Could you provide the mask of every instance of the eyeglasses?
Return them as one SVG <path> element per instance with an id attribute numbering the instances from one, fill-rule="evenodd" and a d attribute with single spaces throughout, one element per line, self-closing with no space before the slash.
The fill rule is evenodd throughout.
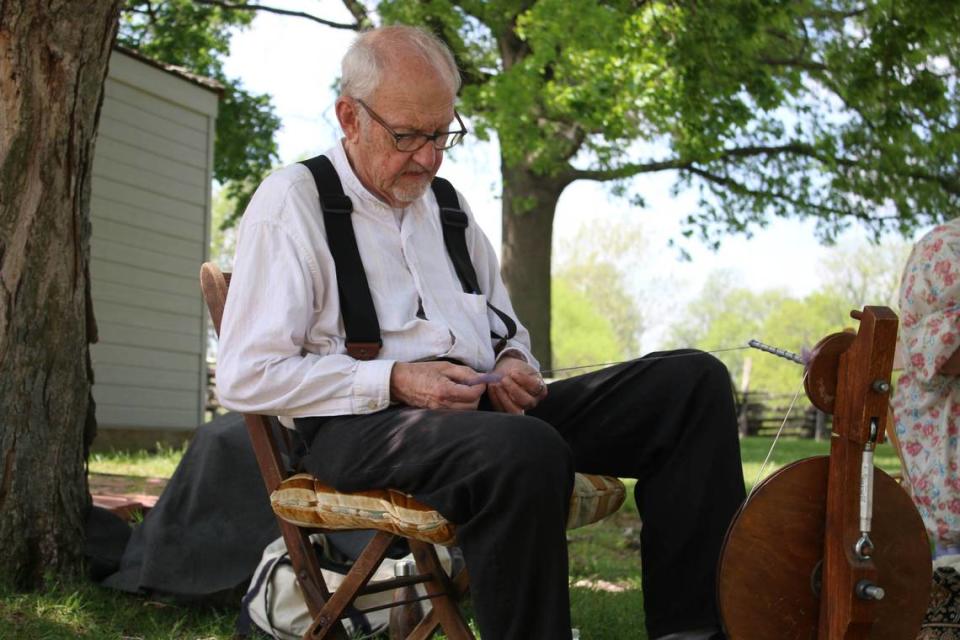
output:
<path id="1" fill-rule="evenodd" d="M 436 150 L 446 150 L 460 143 L 468 132 L 462 120 L 455 109 L 454 114 L 461 130 L 453 131 L 442 131 L 429 134 L 420 132 L 398 133 L 394 130 L 362 100 L 355 99 L 374 120 L 384 128 L 394 138 L 396 150 L 403 152 L 414 152 L 421 149 L 427 142 L 431 142 Z"/>

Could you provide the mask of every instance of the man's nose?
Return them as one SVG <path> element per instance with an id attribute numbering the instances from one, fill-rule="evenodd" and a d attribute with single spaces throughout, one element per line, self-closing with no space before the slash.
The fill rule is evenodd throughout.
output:
<path id="1" fill-rule="evenodd" d="M 429 170 L 435 169 L 438 165 L 443 152 L 435 148 L 432 141 L 429 141 L 413 154 L 413 160 L 423 167 Z"/>

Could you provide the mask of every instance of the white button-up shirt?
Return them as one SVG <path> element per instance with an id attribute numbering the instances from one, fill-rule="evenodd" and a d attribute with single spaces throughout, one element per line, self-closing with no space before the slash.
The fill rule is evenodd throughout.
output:
<path id="1" fill-rule="evenodd" d="M 465 238 L 483 296 L 464 293 L 444 244 L 438 206 L 432 190 L 402 210 L 392 208 L 370 193 L 353 173 L 341 143 L 327 152 L 355 209 L 351 218 L 381 330 L 383 345 L 376 360 L 360 361 L 347 355 L 338 294 L 335 266 L 326 240 L 323 217 L 313 176 L 305 166 L 296 163 L 272 174 L 257 188 L 239 227 L 235 265 L 222 322 L 217 368 L 217 387 L 222 405 L 234 411 L 298 417 L 372 413 L 388 406 L 392 364 L 453 357 L 480 372 L 492 370 L 495 362 L 491 329 L 504 336 L 506 328 L 486 304 L 488 298 L 495 307 L 516 318 L 500 275 L 496 255 L 461 195 L 461 204 L 470 219 Z M 527 331 L 518 323 L 516 334 L 507 347 L 536 367 Z"/>

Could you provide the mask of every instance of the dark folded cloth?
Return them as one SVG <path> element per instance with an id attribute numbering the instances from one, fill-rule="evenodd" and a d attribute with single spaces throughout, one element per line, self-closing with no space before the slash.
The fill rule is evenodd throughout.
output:
<path id="1" fill-rule="evenodd" d="M 181 599 L 197 599 L 243 587 L 253 573 L 265 546 L 280 534 L 241 414 L 228 413 L 198 428 L 181 461 L 155 506 L 132 531 L 116 570 L 102 580 L 102 585 L 129 592 L 167 595 Z"/>

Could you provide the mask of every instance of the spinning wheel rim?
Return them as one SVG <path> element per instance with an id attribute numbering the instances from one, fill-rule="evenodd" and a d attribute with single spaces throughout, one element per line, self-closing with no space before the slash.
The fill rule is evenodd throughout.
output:
<path id="1" fill-rule="evenodd" d="M 718 575 L 718 605 L 727 635 L 732 640 L 756 640 L 760 638 L 816 639 L 819 621 L 819 596 L 811 588 L 811 578 L 823 554 L 829 457 L 822 456 L 797 461 L 780 469 L 761 483 L 735 516 L 728 530 L 721 553 Z M 916 637 L 929 599 L 931 576 L 929 545 L 923 524 L 909 497 L 895 481 L 882 471 L 875 470 L 874 540 L 877 546 L 873 559 L 878 571 L 878 582 L 887 592 L 883 600 L 875 603 L 877 615 L 869 637 L 881 640 L 901 640 Z"/>

